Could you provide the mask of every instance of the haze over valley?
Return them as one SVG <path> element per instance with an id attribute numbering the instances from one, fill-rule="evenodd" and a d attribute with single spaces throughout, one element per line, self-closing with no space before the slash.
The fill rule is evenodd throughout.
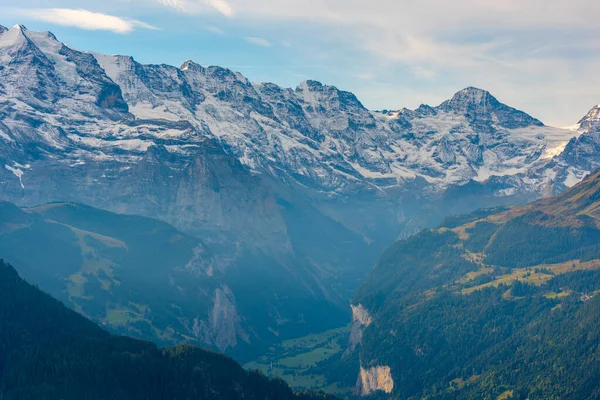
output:
<path id="1" fill-rule="evenodd" d="M 566 127 L 551 126 L 480 87 L 465 87 L 436 104 L 371 110 L 353 93 L 308 78 L 291 88 L 267 82 L 252 82 L 237 70 L 187 61 L 179 66 L 140 63 L 130 55 L 104 55 L 93 48 L 75 49 L 49 31 L 30 30 L 21 24 L 0 29 L 0 255 L 1 317 L 9 323 L 0 325 L 0 399 L 210 398 L 301 399 L 369 397 L 391 399 L 591 399 L 599 397 L 598 372 L 600 266 L 598 213 L 600 153 L 600 105 L 587 107 Z"/>

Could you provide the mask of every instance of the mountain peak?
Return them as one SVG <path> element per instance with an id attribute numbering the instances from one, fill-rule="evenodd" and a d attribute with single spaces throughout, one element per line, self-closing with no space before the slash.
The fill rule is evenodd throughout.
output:
<path id="1" fill-rule="evenodd" d="M 447 104 L 447 108 L 451 108 L 459 110 L 463 110 L 465 107 L 485 105 L 495 105 L 495 103 L 499 103 L 497 99 L 488 92 L 488 91 L 474 87 L 468 87 L 455 93 L 451 99 L 443 103 L 440 107 L 445 104 Z"/>
<path id="2" fill-rule="evenodd" d="M 5 47 L 9 47 L 22 44 L 28 41 L 28 39 L 26 35 L 27 29 L 22 25 L 17 24 L 10 29 L 3 32 L 0 28 L 0 33 L 2 33 L 0 40 L 0 48 Z"/>
<path id="3" fill-rule="evenodd" d="M 184 71 L 189 70 L 204 70 L 204 67 L 197 63 L 191 60 L 187 60 L 181 65 L 180 70 Z"/>
<path id="4" fill-rule="evenodd" d="M 313 80 L 305 80 L 299 84 L 296 90 L 298 91 L 302 91 L 306 90 L 310 91 L 317 90 L 321 88 L 323 88 L 324 85 L 320 82 Z"/>
<path id="5" fill-rule="evenodd" d="M 5 27 L 6 26 L 1 25 L 0 26 L 0 35 L 7 31 L 9 30 Z"/>
<path id="6" fill-rule="evenodd" d="M 494 125 L 498 125 L 502 127 L 511 129 L 532 126 L 543 126 L 543 123 L 523 112 L 508 106 L 500 102 L 492 95 L 488 91 L 474 87 L 467 87 L 454 95 L 451 99 L 444 102 L 436 108 L 446 112 L 465 115 L 471 124 L 475 124 L 482 128 Z"/>
<path id="7" fill-rule="evenodd" d="M 600 128 L 600 104 L 595 106 L 579 121 L 580 129 L 583 130 L 589 130 L 593 128 Z"/>
<path id="8" fill-rule="evenodd" d="M 17 24 L 13 26 L 12 29 L 17 29 L 22 31 L 26 31 L 28 30 L 24 25 L 20 24 Z"/>

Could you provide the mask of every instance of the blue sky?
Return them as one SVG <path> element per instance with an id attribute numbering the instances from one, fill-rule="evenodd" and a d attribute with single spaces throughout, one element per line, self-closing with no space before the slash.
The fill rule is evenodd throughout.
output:
<path id="1" fill-rule="evenodd" d="M 179 65 L 189 58 L 203 65 L 222 65 L 241 72 L 252 81 L 271 81 L 283 86 L 294 87 L 304 79 L 313 79 L 354 92 L 367 107 L 374 109 L 416 108 L 421 103 L 436 105 L 465 86 L 477 86 L 488 90 L 502 101 L 527 112 L 549 124 L 560 126 L 574 124 L 594 105 L 600 103 L 600 13 L 600 3 L 592 0 L 506 0 L 499 2 L 476 0 L 360 0 L 31 0 L 3 0 L 0 6 L 1 24 L 9 27 L 19 22 L 34 30 L 50 30 L 62 41 L 75 48 L 111 54 L 127 54 L 144 63 L 162 63 Z"/>

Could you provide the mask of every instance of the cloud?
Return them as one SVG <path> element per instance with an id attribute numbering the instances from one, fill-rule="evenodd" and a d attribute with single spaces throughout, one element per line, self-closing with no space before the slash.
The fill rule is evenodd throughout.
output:
<path id="1" fill-rule="evenodd" d="M 348 89 L 356 90 L 379 106 L 384 101 L 389 106 L 418 105 L 425 97 L 444 98 L 465 86 L 472 85 L 488 89 L 508 103 L 549 122 L 567 125 L 575 120 L 600 98 L 600 53 L 598 49 L 600 2 L 589 0 L 508 0 L 498 1 L 464 0 L 376 0 L 369 2 L 357 0 L 228 0 L 235 13 L 237 23 L 249 26 L 264 35 L 271 35 L 270 31 L 282 33 L 288 37 L 303 37 L 297 53 L 304 51 L 304 58 L 325 63 L 341 70 L 348 70 L 347 77 L 353 77 Z M 385 96 L 369 95 L 367 82 L 358 81 L 355 76 L 373 65 L 377 65 L 377 81 L 384 81 L 395 90 L 387 91 Z M 415 90 L 403 90 L 404 86 Z"/>
<path id="2" fill-rule="evenodd" d="M 131 32 L 138 28 L 157 30 L 158 28 L 138 20 L 125 18 L 116 16 L 93 12 L 82 9 L 49 8 L 47 9 L 22 9 L 17 11 L 17 14 L 24 17 L 64 26 L 75 27 L 88 30 L 105 30 L 123 34 Z"/>
<path id="3" fill-rule="evenodd" d="M 220 28 L 214 26 L 208 25 L 210 26 L 205 26 L 203 29 L 206 31 L 214 33 L 220 35 L 224 35 L 225 33 L 225 31 Z"/>
<path id="4" fill-rule="evenodd" d="M 472 85 L 486 88 L 512 105 L 529 111 L 543 120 L 559 119 L 565 125 L 580 116 L 581 110 L 600 101 L 600 44 L 600 27 L 597 17 L 600 13 L 600 3 L 592 0 L 513 0 L 493 1 L 471 0 L 375 0 L 368 2 L 361 0 L 120 0 L 137 4 L 141 9 L 151 3 L 164 5 L 174 12 L 195 15 L 197 26 L 211 26 L 218 14 L 229 18 L 218 25 L 251 43 L 284 51 L 286 44 L 292 42 L 295 50 L 291 56 L 309 64 L 318 64 L 326 67 L 298 72 L 320 80 L 328 79 L 351 90 L 366 88 L 361 94 L 378 107 L 419 105 L 428 96 L 435 99 L 446 97 L 463 86 Z M 124 32 L 143 27 L 142 22 L 116 17 L 101 28 L 95 18 L 88 22 L 71 18 L 68 25 Z M 385 82 L 391 90 L 368 94 L 375 82 Z M 376 80 L 356 79 L 363 71 L 376 72 Z M 82 5 L 95 4 L 93 0 L 58 0 Z M 107 0 L 102 6 L 115 5 L 119 0 Z M 204 28 L 219 35 L 220 29 Z M 182 23 L 192 21 L 186 16 Z"/>
<path id="5" fill-rule="evenodd" d="M 222 14 L 229 17 L 229 16 L 233 15 L 233 9 L 229 3 L 225 0 L 207 0 L 207 3 Z"/>
<path id="6" fill-rule="evenodd" d="M 245 37 L 245 40 L 250 43 L 256 45 L 263 47 L 271 47 L 272 45 L 269 41 L 263 38 L 255 37 Z"/>
<path id="7" fill-rule="evenodd" d="M 234 14 L 234 10 L 230 3 L 226 0 L 155 0 L 162 4 L 179 10 L 185 13 L 193 14 L 204 13 L 211 11 L 216 11 L 225 16 L 230 17 Z"/>
<path id="8" fill-rule="evenodd" d="M 375 74 L 368 72 L 362 72 L 360 73 L 354 74 L 354 77 L 358 79 L 365 80 L 372 80 L 375 78 Z"/>
<path id="9" fill-rule="evenodd" d="M 157 0 L 161 3 L 167 6 L 183 10 L 185 9 L 183 0 Z"/>

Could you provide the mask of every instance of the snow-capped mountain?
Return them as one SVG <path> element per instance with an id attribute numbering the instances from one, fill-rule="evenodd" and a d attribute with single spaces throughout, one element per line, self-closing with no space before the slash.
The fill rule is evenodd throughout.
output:
<path id="1" fill-rule="evenodd" d="M 432 183 L 436 189 L 466 182 L 470 179 L 483 180 L 492 175 L 513 175 L 535 161 L 555 155 L 574 134 L 570 131 L 550 128 L 524 113 L 503 105 L 487 92 L 473 88 L 465 89 L 436 108 L 424 106 L 415 111 L 378 113 L 367 110 L 353 94 L 313 81 L 302 82 L 296 89 L 285 89 L 272 84 L 252 84 L 240 75 L 219 67 L 205 68 L 188 61 L 179 69 L 168 66 L 142 66 L 128 57 L 95 55 L 100 64 L 121 88 L 132 113 L 139 119 L 158 118 L 190 121 L 197 130 L 219 139 L 230 152 L 253 170 L 286 177 L 315 189 L 335 193 L 375 185 L 383 188 L 398 185 L 418 177 Z"/>
<path id="2" fill-rule="evenodd" d="M 597 105 L 591 109 L 585 117 L 580 120 L 578 124 L 579 126 L 579 130 L 585 132 L 589 132 L 600 129 L 600 105 Z"/>
<path id="3" fill-rule="evenodd" d="M 581 119 L 575 127 L 581 135 L 570 140 L 562 153 L 556 157 L 554 169 L 559 171 L 565 179 L 564 182 L 566 186 L 571 186 L 578 182 L 581 177 L 596 169 L 600 168 L 600 131 L 600 104 L 591 109 L 585 117 Z"/>
<path id="4" fill-rule="evenodd" d="M 464 89 L 437 107 L 422 106 L 416 110 L 373 112 L 367 110 L 353 94 L 313 81 L 302 82 L 296 89 L 285 89 L 269 83 L 252 84 L 240 74 L 220 67 L 203 67 L 188 60 L 179 68 L 166 65 L 141 65 L 128 56 L 110 56 L 78 52 L 61 43 L 50 33 L 30 32 L 20 25 L 2 34 L 0 45 L 3 68 L 3 96 L 9 110 L 34 116 L 41 121 L 32 140 L 39 141 L 39 131 L 45 131 L 45 143 L 57 147 L 75 145 L 83 152 L 100 152 L 111 149 L 143 154 L 157 140 L 168 138 L 185 144 L 174 144 L 170 151 L 186 151 L 185 147 L 206 138 L 216 138 L 228 152 L 255 171 L 289 179 L 318 190 L 334 193 L 375 186 L 385 188 L 421 178 L 430 183 L 434 191 L 473 180 L 482 182 L 491 176 L 511 176 L 526 172 L 532 165 L 557 156 L 576 133 L 568 130 L 547 127 L 531 116 L 502 104 L 486 91 L 474 88 Z M 68 129 L 76 124 L 78 132 L 68 132 L 64 138 L 56 129 Z M 6 135 L 27 127 L 7 124 Z M 582 131 L 588 129 L 588 119 L 593 120 L 593 111 L 580 124 Z M 115 129 L 115 120 L 129 126 Z"/>
<path id="5" fill-rule="evenodd" d="M 236 322 L 265 329 L 252 336 L 266 342 L 304 325 L 308 332 L 320 322 L 303 311 L 308 303 L 321 302 L 333 310 L 342 306 L 381 248 L 400 235 L 437 222 L 447 213 L 467 211 L 483 206 L 520 202 L 571 186 L 599 164 L 598 107 L 588 113 L 575 131 L 549 127 L 527 114 L 504 105 L 486 91 L 468 87 L 436 107 L 422 105 L 417 110 L 370 111 L 353 94 L 315 81 L 305 81 L 296 88 L 283 88 L 271 83 L 252 83 L 240 74 L 221 67 L 204 67 L 188 60 L 179 68 L 166 65 L 142 65 L 130 57 L 83 52 L 68 47 L 49 32 L 33 32 L 18 24 L 10 30 L 0 26 L 0 197 L 24 207 L 58 201 L 74 201 L 117 212 L 160 218 L 216 247 L 210 274 L 229 290 L 227 312 L 217 313 L 222 319 L 235 314 Z M 241 277 L 267 276 L 293 283 L 298 290 L 283 296 L 277 290 L 263 289 L 259 305 L 253 292 L 235 288 Z M 233 321 L 212 321 L 218 343 L 238 343 L 230 334 Z M 344 314 L 330 321 L 346 319 Z"/>

